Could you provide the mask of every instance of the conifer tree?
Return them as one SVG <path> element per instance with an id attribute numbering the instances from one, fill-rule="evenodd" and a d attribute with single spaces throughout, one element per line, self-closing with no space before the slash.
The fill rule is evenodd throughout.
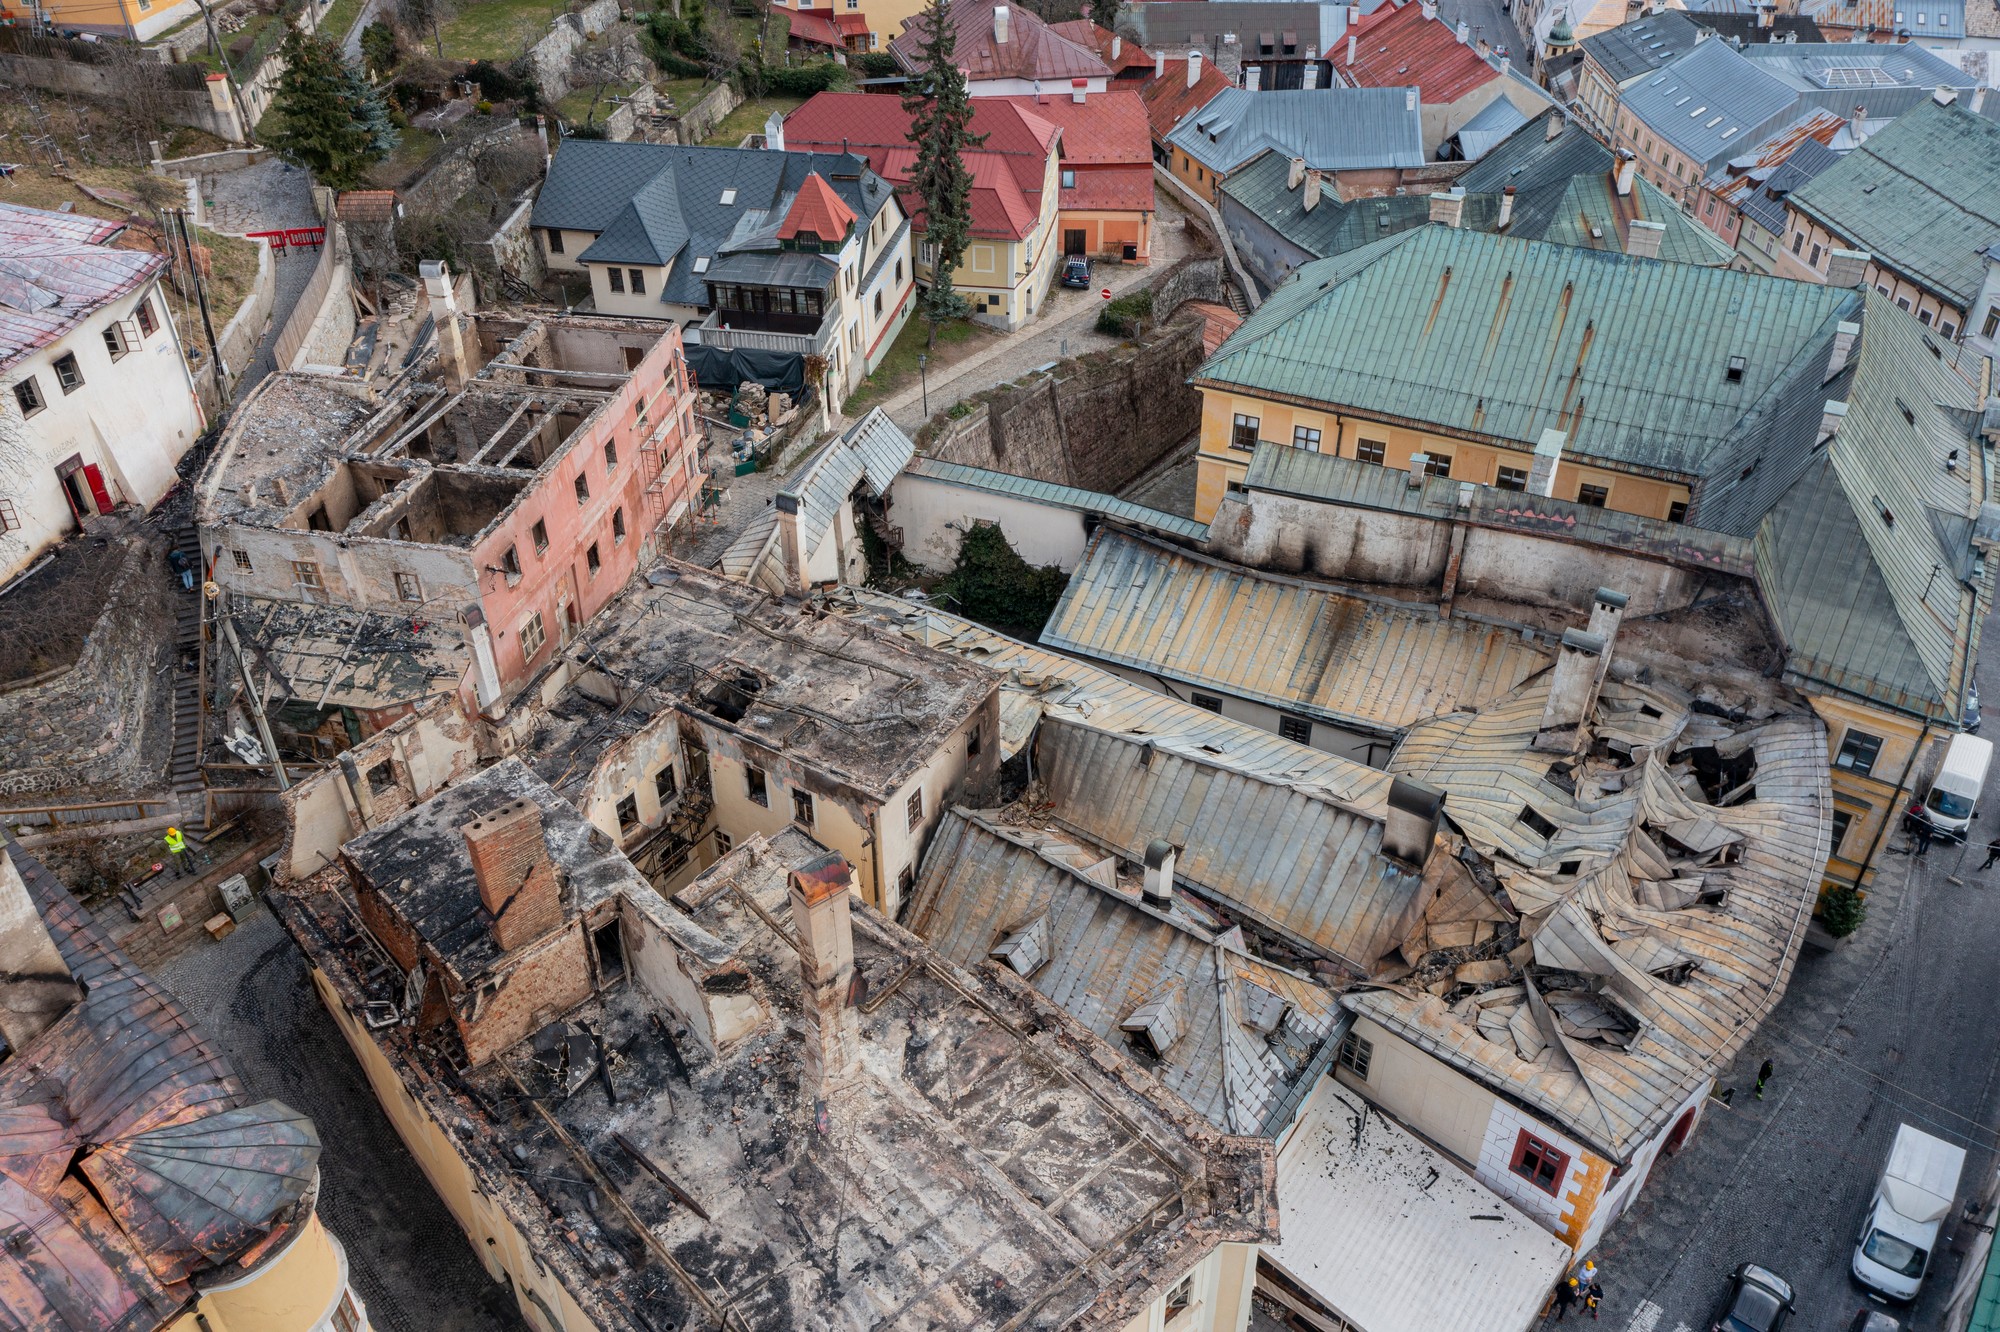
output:
<path id="1" fill-rule="evenodd" d="M 970 133 L 972 108 L 965 80 L 955 63 L 955 37 L 946 0 L 930 0 L 912 21 L 921 37 L 920 67 L 903 91 L 903 105 L 912 116 L 908 137 L 918 150 L 910 182 L 920 198 L 924 216 L 924 241 L 933 248 L 932 282 L 923 299 L 925 316 L 933 324 L 965 314 L 967 304 L 953 290 L 953 273 L 964 254 L 969 236 L 971 175 L 963 160 L 963 150 L 981 145 L 986 137 Z"/>
<path id="2" fill-rule="evenodd" d="M 361 183 L 366 168 L 392 151 L 398 138 L 380 94 L 342 60 L 337 48 L 327 38 L 294 30 L 287 36 L 281 50 L 286 64 L 261 135 L 266 143 L 310 171 L 318 182 L 336 188 L 351 188 Z"/>
<path id="3" fill-rule="evenodd" d="M 1117 18 L 1121 5 L 1120 0 L 1089 0 L 1088 14 L 1092 22 L 1105 29 L 1115 31 Z"/>

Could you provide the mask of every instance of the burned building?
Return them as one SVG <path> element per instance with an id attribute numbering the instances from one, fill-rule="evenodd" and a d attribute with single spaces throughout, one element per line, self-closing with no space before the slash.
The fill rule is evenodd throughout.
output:
<path id="1" fill-rule="evenodd" d="M 743 839 L 797 825 L 850 860 L 862 900 L 894 917 L 907 897 L 925 841 L 947 805 L 991 790 L 997 770 L 1000 721 L 995 680 L 982 669 L 805 605 L 789 603 L 711 571 L 666 561 L 599 617 L 566 653 L 541 692 L 546 704 L 520 713 L 504 740 L 669 892 Z"/>
<path id="2" fill-rule="evenodd" d="M 345 710 L 350 737 L 369 733 L 439 689 L 446 674 L 471 709 L 494 715 L 612 597 L 655 547 L 657 533 L 682 520 L 700 486 L 699 435 L 692 425 L 693 391 L 677 332 L 656 322 L 555 315 L 525 319 L 459 315 L 443 277 L 429 274 L 436 346 L 389 383 L 313 373 L 274 374 L 245 399 L 199 484 L 196 513 L 207 577 L 229 595 L 226 607 L 260 667 L 267 707 L 296 709 L 295 728 L 312 730 L 332 710 Z"/>
<path id="3" fill-rule="evenodd" d="M 321 1143 L 312 1121 L 276 1100 L 252 1100 L 221 1051 L 168 993 L 134 964 L 48 869 L 9 840 L 0 846 L 0 1326 L 24 1329 L 114 1329 L 130 1332 L 367 1332 L 367 1311 L 348 1286 L 345 1252 L 316 1216 Z"/>
<path id="4" fill-rule="evenodd" d="M 308 957 L 314 981 L 391 1117 L 491 1271 L 535 1329 L 1159 1328 L 1240 1329 L 1247 1318 L 1253 1247 L 1275 1233 L 1270 1146 L 1219 1131 L 1024 985 L 989 971 L 964 972 L 855 897 L 849 863 L 798 827 L 749 837 L 668 899 L 655 890 L 607 837 L 517 758 L 458 782 L 345 846 L 337 863 L 275 892 L 272 903 Z"/>

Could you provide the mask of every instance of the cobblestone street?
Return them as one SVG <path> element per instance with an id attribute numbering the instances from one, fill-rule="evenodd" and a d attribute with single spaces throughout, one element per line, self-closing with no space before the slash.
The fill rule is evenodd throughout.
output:
<path id="1" fill-rule="evenodd" d="M 216 231 L 237 235 L 256 231 L 316 225 L 310 176 L 304 171 L 280 160 L 273 159 L 234 171 L 204 178 L 201 182 L 207 217 L 206 225 Z M 236 391 L 238 399 L 274 368 L 273 354 L 277 336 L 313 274 L 317 253 L 308 247 L 273 256 L 275 287 L 269 326 L 249 366 L 243 369 Z"/>
<path id="2" fill-rule="evenodd" d="M 254 916 L 221 943 L 204 943 L 160 969 L 157 975 L 229 1054 L 251 1095 L 277 1098 L 314 1119 L 323 1143 L 320 1215 L 346 1248 L 354 1283 L 378 1332 L 524 1332 L 503 1286 L 492 1283 L 456 1224 L 378 1107 L 360 1068 L 311 987 L 302 958 L 275 918 L 260 906 Z"/>
<path id="3" fill-rule="evenodd" d="M 1956 1281 L 1974 1228 L 1961 1214 L 1988 1194 L 1995 1175 L 1996 1057 L 2000 1055 L 2000 987 L 1993 984 L 1993 959 L 2000 950 L 2000 874 L 1972 875 L 2000 821 L 1990 791 L 1968 849 L 1939 844 L 1923 861 L 1889 853 L 1870 899 L 1868 919 L 1847 946 L 1830 953 L 1805 952 L 1779 1008 L 1719 1085 L 1735 1089 L 1732 1106 L 1710 1101 L 1703 1124 L 1685 1151 L 1662 1162 L 1634 1208 L 1614 1226 L 1595 1256 L 1605 1276 L 1604 1322 L 1628 1332 L 1704 1332 L 1729 1271 L 1752 1260 L 1793 1282 L 1799 1310 L 1787 1332 L 1842 1332 L 1866 1300 L 1847 1272 L 1858 1228 L 1900 1122 L 1966 1147 L 1968 1155 L 1956 1212 L 1914 1308 L 1890 1309 L 1906 1329 L 1933 1329 Z M 1752 1095 L 1756 1069 L 1768 1057 L 1776 1069 L 1764 1101 Z M 2000 671 L 1982 669 L 1982 693 L 2000 683 Z"/>

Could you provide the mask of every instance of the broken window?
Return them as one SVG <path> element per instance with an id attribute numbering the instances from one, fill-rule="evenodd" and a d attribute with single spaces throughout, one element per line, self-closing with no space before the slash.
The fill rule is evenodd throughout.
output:
<path id="1" fill-rule="evenodd" d="M 518 579 L 523 575 L 516 546 L 510 545 L 503 554 L 502 561 L 502 571 L 509 578 Z"/>
<path id="2" fill-rule="evenodd" d="M 1344 1038 L 1338 1052 L 1337 1061 L 1340 1066 L 1347 1069 L 1363 1082 L 1368 1080 L 1372 1061 L 1373 1049 L 1372 1042 L 1351 1030 Z"/>
<path id="3" fill-rule="evenodd" d="M 750 766 L 745 769 L 746 794 L 754 804 L 769 807 L 767 775 L 761 768 Z"/>
<path id="4" fill-rule="evenodd" d="M 598 574 L 601 566 L 598 543 L 592 543 L 586 550 L 586 563 L 589 576 L 593 578 Z"/>
<path id="5" fill-rule="evenodd" d="M 909 831 L 914 832 L 920 827 L 924 816 L 923 791 L 919 788 L 910 795 L 906 803 L 907 827 Z"/>
<path id="6" fill-rule="evenodd" d="M 1165 1317 L 1170 1320 L 1188 1309 L 1193 1301 L 1194 1275 L 1190 1274 L 1173 1287 L 1167 1295 L 1164 1309 Z"/>
<path id="7" fill-rule="evenodd" d="M 45 405 L 34 377 L 28 376 L 13 386 L 13 392 L 23 417 L 31 416 L 43 409 Z"/>
<path id="8" fill-rule="evenodd" d="M 421 602 L 423 599 L 420 582 L 416 574 L 395 571 L 393 578 L 396 594 L 399 600 L 407 602 Z"/>
<path id="9" fill-rule="evenodd" d="M 319 567 L 316 563 L 304 561 L 293 561 L 291 565 L 296 590 L 308 597 L 324 591 Z"/>
<path id="10" fill-rule="evenodd" d="M 1883 742 L 1882 738 L 1849 728 L 1835 757 L 1835 767 L 1862 776 L 1870 775 L 1878 759 Z"/>
<path id="11" fill-rule="evenodd" d="M 1569 1155 L 1523 1129 L 1519 1134 L 1509 1169 L 1541 1190 L 1553 1196 L 1559 1196 L 1561 1182 L 1570 1160 Z"/>
<path id="12" fill-rule="evenodd" d="M 545 633 L 541 612 L 533 612 L 524 622 L 520 632 L 524 660 L 532 660 L 539 652 L 545 641 Z"/>
<path id="13" fill-rule="evenodd" d="M 395 791 L 396 785 L 392 762 L 385 760 L 367 770 L 367 778 L 371 794 L 385 794 Z"/>
<path id="14" fill-rule="evenodd" d="M 617 802 L 616 811 L 617 823 L 621 834 L 628 834 L 640 825 L 636 794 L 628 794 Z"/>
<path id="15" fill-rule="evenodd" d="M 976 726 L 969 732 L 967 753 L 969 757 L 977 756 L 982 752 L 983 744 L 983 728 Z"/>
<path id="16" fill-rule="evenodd" d="M 803 827 L 810 830 L 814 827 L 814 802 L 811 793 L 795 790 L 792 794 L 793 821 Z"/>
<path id="17" fill-rule="evenodd" d="M 626 534 L 626 527 L 622 507 L 613 510 L 612 520 L 613 542 L 614 546 L 622 544 Z"/>
<path id="18" fill-rule="evenodd" d="M 1134 1048 L 1141 1053 L 1162 1058 L 1182 1033 L 1183 1020 L 1178 993 L 1168 993 L 1142 1003 L 1120 1025 Z"/>
<path id="19" fill-rule="evenodd" d="M 574 479 L 574 491 L 579 505 L 587 503 L 590 497 L 590 493 L 587 478 L 584 474 L 580 473 Z"/>
<path id="20" fill-rule="evenodd" d="M 598 963 L 600 985 L 606 984 L 624 975 L 622 937 L 618 920 L 614 918 L 592 931 L 592 940 Z"/>
<path id="21" fill-rule="evenodd" d="M 1837 808 L 1834 813 L 1832 823 L 1831 854 L 1835 856 L 1840 855 L 1846 836 L 1855 818 L 1855 814 L 1851 811 Z"/>
<path id="22" fill-rule="evenodd" d="M 53 367 L 62 391 L 67 394 L 82 386 L 85 382 L 75 355 L 71 353 L 66 353 L 54 360 Z"/>
<path id="23" fill-rule="evenodd" d="M 718 828 L 714 833 L 714 839 L 717 857 L 726 856 L 732 848 L 733 842 L 729 834 Z"/>
<path id="24" fill-rule="evenodd" d="M 606 441 L 604 448 L 604 466 L 607 474 L 614 472 L 618 463 L 618 455 L 615 441 Z"/>
<path id="25" fill-rule="evenodd" d="M 677 796 L 677 780 L 674 768 L 670 765 L 659 770 L 655 777 L 656 797 L 663 807 Z"/>
<path id="26" fill-rule="evenodd" d="M 549 545 L 549 539 L 545 521 L 537 520 L 534 524 L 532 530 L 532 537 L 537 554 L 546 553 Z"/>
<path id="27" fill-rule="evenodd" d="M 115 322 L 102 329 L 102 335 L 107 351 L 115 362 L 134 348 L 128 340 L 128 334 L 122 322 Z"/>

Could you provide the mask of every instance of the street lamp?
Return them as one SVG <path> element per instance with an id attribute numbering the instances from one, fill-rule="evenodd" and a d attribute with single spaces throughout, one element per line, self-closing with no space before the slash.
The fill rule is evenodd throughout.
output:
<path id="1" fill-rule="evenodd" d="M 927 380 L 927 353 L 920 353 L 919 360 L 920 380 L 922 384 L 923 414 L 925 419 L 929 420 Z"/>

